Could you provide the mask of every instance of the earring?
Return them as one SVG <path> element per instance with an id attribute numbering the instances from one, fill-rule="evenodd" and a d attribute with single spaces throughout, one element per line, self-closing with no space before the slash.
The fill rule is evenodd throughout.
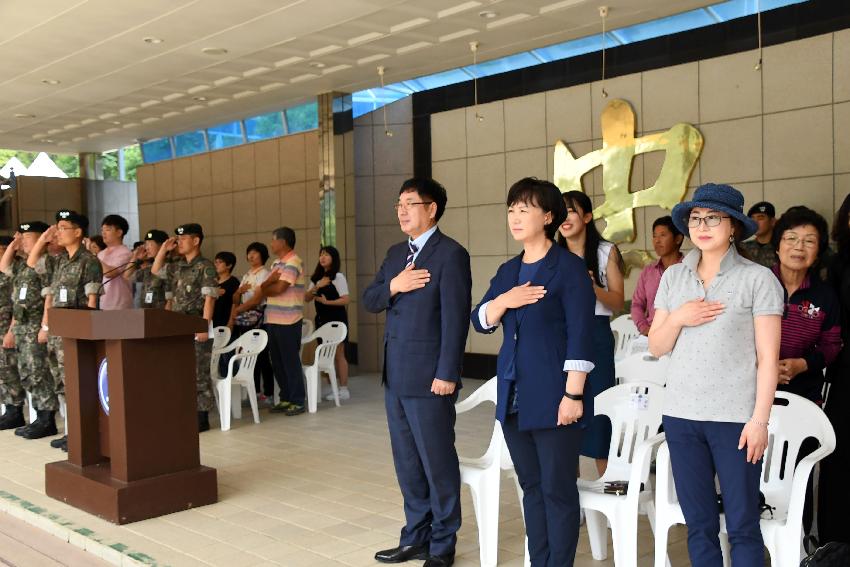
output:
<path id="1" fill-rule="evenodd" d="M 729 241 L 730 243 L 734 243 L 734 234 L 732 234 L 731 236 L 730 234 Z"/>

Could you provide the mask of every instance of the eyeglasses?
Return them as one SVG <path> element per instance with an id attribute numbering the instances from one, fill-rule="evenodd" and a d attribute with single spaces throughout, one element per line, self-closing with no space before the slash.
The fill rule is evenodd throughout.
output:
<path id="1" fill-rule="evenodd" d="M 687 226 L 690 228 L 698 228 L 702 222 L 708 227 L 715 227 L 719 225 L 723 219 L 730 218 L 729 216 L 726 216 L 711 214 L 704 217 L 692 216 L 687 219 Z"/>
<path id="2" fill-rule="evenodd" d="M 414 205 L 429 205 L 434 202 L 422 202 L 409 202 L 403 203 L 399 202 L 394 205 L 394 210 L 398 211 L 398 210 L 402 209 L 409 212 Z"/>
<path id="3" fill-rule="evenodd" d="M 804 239 L 800 238 L 797 234 L 791 233 L 782 236 L 781 241 L 791 247 L 796 247 L 798 243 L 802 243 L 802 246 L 809 249 L 814 249 L 818 247 L 819 243 L 817 239 L 808 238 Z"/>

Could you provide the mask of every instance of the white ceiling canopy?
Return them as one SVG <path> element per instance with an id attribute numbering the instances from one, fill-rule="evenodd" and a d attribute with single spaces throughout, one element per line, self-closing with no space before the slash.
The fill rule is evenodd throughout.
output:
<path id="1" fill-rule="evenodd" d="M 151 138 L 178 133 L 293 105 L 330 90 L 350 92 L 378 85 L 377 64 L 385 66 L 387 84 L 471 63 L 469 41 L 480 41 L 479 62 L 600 32 L 599 3 L 582 0 L 243 0 L 146 0 L 140 3 L 109 0 L 3 0 L 0 4 L 0 21 L 7 22 L 0 45 L 4 61 L 15 62 L 0 73 L 0 147 L 70 153 L 108 150 Z M 607 26 L 611 30 L 712 4 L 705 0 L 611 0 Z"/>

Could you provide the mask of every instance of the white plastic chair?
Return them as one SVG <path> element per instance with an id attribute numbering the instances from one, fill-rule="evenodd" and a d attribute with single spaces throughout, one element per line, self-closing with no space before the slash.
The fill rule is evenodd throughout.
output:
<path id="1" fill-rule="evenodd" d="M 666 382 L 666 370 L 670 360 L 669 354 L 660 358 L 656 358 L 649 353 L 640 353 L 638 354 L 632 354 L 622 359 L 615 362 L 615 379 L 617 384 L 637 382 L 647 382 L 659 385 L 664 386 Z"/>
<path id="2" fill-rule="evenodd" d="M 637 530 L 639 513 L 646 513 L 654 530 L 653 490 L 649 482 L 650 463 L 653 451 L 664 439 L 658 432 L 660 426 L 665 388 L 648 382 L 636 382 L 612 387 L 598 395 L 594 401 L 595 415 L 608 415 L 613 426 L 606 473 L 596 481 L 578 480 L 580 503 L 585 512 L 586 522 L 593 558 L 599 560 L 607 559 L 607 519 L 611 526 L 614 549 L 614 562 L 617 567 L 629 567 L 637 565 Z M 603 490 L 606 482 L 629 481 L 626 495 L 605 494 Z"/>
<path id="3" fill-rule="evenodd" d="M 798 567 L 804 552 L 802 545 L 802 518 L 807 482 L 815 464 L 833 452 L 836 444 L 835 433 L 827 417 L 819 407 L 805 398 L 785 392 L 777 392 L 770 418 L 768 446 L 765 452 L 760 487 L 767 504 L 775 508 L 772 516 L 761 520 L 760 525 L 765 545 L 770 553 L 771 565 L 775 567 Z M 668 447 L 665 442 L 659 449 L 656 465 L 657 477 L 655 553 L 655 566 L 661 567 L 660 558 L 666 554 L 669 527 L 677 523 L 684 524 L 685 520 L 675 491 Z M 802 442 L 810 436 L 818 440 L 820 447 L 804 458 L 794 467 Z M 725 565 L 730 564 L 730 551 L 727 537 L 721 537 Z M 726 535 L 725 517 L 721 514 L 721 534 Z"/>
<path id="4" fill-rule="evenodd" d="M 242 389 L 247 390 L 247 396 L 250 402 L 255 424 L 260 422 L 254 381 L 254 368 L 258 356 L 266 346 L 268 339 L 266 331 L 255 329 L 244 334 L 228 346 L 218 351 L 219 355 L 228 352 L 235 351 L 234 356 L 228 361 L 228 371 L 226 376 L 216 382 L 216 390 L 218 394 L 220 422 L 222 431 L 230 430 L 231 414 L 237 419 L 241 418 Z M 239 366 L 237 371 L 235 367 L 238 360 Z"/>
<path id="5" fill-rule="evenodd" d="M 497 563 L 501 470 L 513 471 L 513 464 L 505 443 L 500 423 L 495 419 L 493 431 L 486 453 L 477 458 L 459 457 L 461 482 L 470 487 L 479 536 L 480 563 L 482 567 L 495 567 Z M 464 413 L 483 403 L 491 402 L 495 405 L 497 397 L 497 378 L 493 376 L 465 399 L 455 404 L 456 414 Z"/>
<path id="6" fill-rule="evenodd" d="M 218 326 L 213 329 L 212 338 L 213 342 L 211 360 L 211 377 L 214 379 L 220 379 L 219 364 L 221 349 L 224 349 L 228 344 L 230 342 L 231 332 L 230 328 L 225 326 Z"/>
<path id="7" fill-rule="evenodd" d="M 614 353 L 615 361 L 628 356 L 629 351 L 629 347 L 631 340 L 641 334 L 635 325 L 630 315 L 623 315 L 611 321 L 610 326 L 612 331 L 615 335 L 615 346 Z"/>
<path id="8" fill-rule="evenodd" d="M 302 344 L 319 338 L 323 342 L 316 348 L 313 365 L 303 366 L 306 383 L 306 390 L 309 413 L 315 413 L 317 409 L 317 404 L 321 393 L 319 376 L 321 372 L 327 372 L 334 397 L 335 406 L 340 406 L 338 385 L 334 363 L 335 355 L 337 348 L 346 336 L 347 328 L 345 323 L 333 321 L 323 325 L 308 337 L 302 340 Z"/>
<path id="9" fill-rule="evenodd" d="M 308 319 L 302 319 L 302 327 L 301 331 L 302 339 L 302 347 L 301 351 L 303 352 L 303 345 L 307 343 L 315 331 L 315 327 L 313 321 Z"/>

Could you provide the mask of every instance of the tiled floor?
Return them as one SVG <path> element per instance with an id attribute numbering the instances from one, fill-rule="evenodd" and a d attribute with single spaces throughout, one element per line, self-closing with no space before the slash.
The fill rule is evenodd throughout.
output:
<path id="1" fill-rule="evenodd" d="M 391 460 L 381 387 L 376 376 L 364 376 L 351 379 L 352 399 L 339 408 L 325 401 L 316 414 L 291 417 L 262 413 L 259 426 L 247 418 L 235 420 L 230 432 L 215 430 L 201 435 L 202 463 L 218 469 L 220 503 L 120 527 L 112 525 L 44 495 L 44 463 L 62 458 L 63 454 L 49 447 L 48 440 L 25 441 L 8 432 L 0 432 L 0 510 L 10 512 L 98 554 L 114 564 L 149 564 L 181 566 L 210 565 L 236 567 L 260 565 L 311 566 L 373 566 L 375 550 L 396 546 L 404 512 Z M 499 565 L 521 567 L 524 541 L 523 525 L 514 485 L 507 481 L 503 483 L 500 516 Z M 457 439 L 459 454 L 472 456 L 482 454 L 492 432 L 492 406 L 483 406 L 458 418 Z M 459 534 L 456 566 L 463 567 L 478 565 L 477 528 L 468 489 L 463 490 L 463 526 Z M 671 530 L 670 560 L 674 566 L 688 565 L 682 527 Z M 652 536 L 645 518 L 640 519 L 639 566 L 652 566 Z M 591 559 L 586 532 L 582 529 L 576 566 L 613 566 L 612 549 L 606 562 Z M 583 462 L 583 471 L 594 471 L 593 464 Z M 481 384 L 470 379 L 467 392 Z"/>
<path id="2" fill-rule="evenodd" d="M 108 567 L 108 563 L 68 543 L 44 533 L 41 529 L 29 525 L 5 513 L 0 513 L 0 565 L 20 567 Z"/>

